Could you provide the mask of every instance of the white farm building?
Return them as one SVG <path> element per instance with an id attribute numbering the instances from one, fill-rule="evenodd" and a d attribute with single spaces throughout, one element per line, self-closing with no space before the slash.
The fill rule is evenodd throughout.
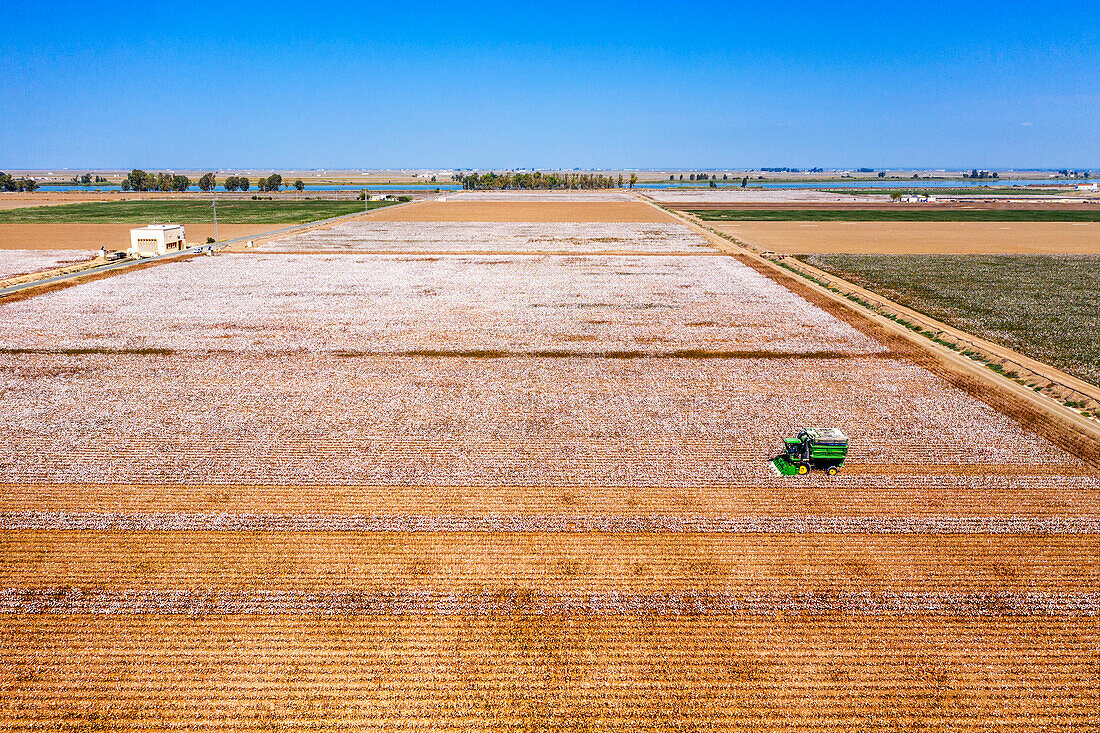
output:
<path id="1" fill-rule="evenodd" d="M 130 254 L 136 256 L 147 257 L 165 254 L 169 251 L 186 249 L 185 231 L 183 225 L 163 224 L 154 224 L 130 230 L 131 240 Z"/>

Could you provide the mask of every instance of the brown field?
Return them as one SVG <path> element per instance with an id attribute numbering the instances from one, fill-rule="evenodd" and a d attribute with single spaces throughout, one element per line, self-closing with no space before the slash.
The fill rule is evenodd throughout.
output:
<path id="1" fill-rule="evenodd" d="M 1095 658 L 1100 629 L 1097 620 L 1024 617 L 977 618 L 925 613 L 844 614 L 789 611 L 765 615 L 746 613 L 674 616 L 655 614 L 613 616 L 517 614 L 435 615 L 10 615 L 0 619 L 3 697 L 0 726 L 7 729 L 116 730 L 177 728 L 235 730 L 605 730 L 609 731 L 762 730 L 830 730 L 1090 731 L 1100 725 L 1100 689 Z"/>
<path id="2" fill-rule="evenodd" d="M 105 246 L 109 251 L 130 248 L 130 230 L 138 224 L 113 224 L 91 223 L 72 224 L 50 223 L 0 223 L 0 249 L 99 249 Z M 218 228 L 219 237 L 223 240 L 271 231 L 289 225 L 267 224 L 220 224 Z M 195 244 L 205 243 L 206 238 L 214 235 L 214 224 L 185 224 L 188 242 Z"/>
<path id="3" fill-rule="evenodd" d="M 410 222 L 658 222 L 666 223 L 674 221 L 669 215 L 641 202 L 547 201 L 533 202 L 511 201 L 429 201 L 392 210 L 381 210 L 371 216 L 371 220 Z"/>
<path id="4" fill-rule="evenodd" d="M 1100 536 L 967 534 L 937 536 L 906 534 L 601 533 L 325 532 L 221 532 L 31 531 L 9 530 L 0 539 L 4 562 L 0 569 L 0 587 L 153 590 L 196 588 L 219 591 L 418 591 L 463 596 L 514 591 L 575 596 L 615 592 L 627 594 L 811 594 L 900 593 L 917 589 L 924 593 L 1100 593 Z"/>
<path id="5" fill-rule="evenodd" d="M 666 215 L 633 202 L 464 202 L 418 204 L 377 214 L 419 224 L 376 226 L 377 216 L 232 255 L 192 258 L 0 305 L 0 707 L 0 729 L 121 730 L 152 729 L 596 731 L 1096 730 L 1100 725 L 1100 471 L 882 342 L 732 258 L 718 256 L 682 227 L 567 225 L 553 222 L 668 221 Z M 781 437 L 805 422 L 843 425 L 853 440 L 848 462 L 839 476 L 780 477 L 768 465 Z M 538 226 L 444 224 L 456 220 L 545 222 Z"/>
<path id="6" fill-rule="evenodd" d="M 86 193 L 78 192 L 37 192 L 32 194 L 22 193 L 0 193 L 0 210 L 4 210 L 31 207 L 56 205 L 74 203 L 121 200 L 126 197 L 118 193 L 90 192 Z"/>
<path id="7" fill-rule="evenodd" d="M 754 246 L 782 254 L 842 253 L 849 254 L 1100 254 L 1100 223 L 1016 222 L 747 222 L 707 222 L 707 225 Z"/>

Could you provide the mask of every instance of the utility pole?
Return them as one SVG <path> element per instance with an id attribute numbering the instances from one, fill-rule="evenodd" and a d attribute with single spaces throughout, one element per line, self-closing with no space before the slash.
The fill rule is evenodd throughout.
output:
<path id="1" fill-rule="evenodd" d="M 215 187 L 212 191 L 212 203 L 214 226 L 214 237 L 215 243 L 219 241 L 218 230 L 218 226 L 216 208 L 216 181 L 215 183 Z"/>

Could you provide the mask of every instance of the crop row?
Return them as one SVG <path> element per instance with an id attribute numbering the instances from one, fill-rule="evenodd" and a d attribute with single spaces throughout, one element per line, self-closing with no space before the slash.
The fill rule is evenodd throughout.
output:
<path id="1" fill-rule="evenodd" d="M 563 614 L 616 615 L 638 614 L 717 615 L 742 612 L 756 614 L 782 612 L 879 614 L 886 613 L 933 613 L 954 617 L 1011 616 L 1100 616 L 1100 593 L 942 593 L 922 592 L 874 594 L 864 592 L 848 593 L 737 594 L 688 592 L 637 594 L 617 592 L 583 591 L 575 594 L 527 589 L 476 591 L 466 593 L 428 590 L 222 591 L 177 589 L 105 591 L 62 588 L 0 589 L 0 614 L 35 613 L 114 615 L 120 614 L 249 615 L 253 614 L 334 615 L 414 614 L 419 615 Z"/>
<path id="2" fill-rule="evenodd" d="M 123 532 L 85 530 L 6 530 L 0 588 L 11 592 L 9 610 L 50 602 L 52 589 L 73 588 L 72 604 L 101 602 L 135 593 L 135 603 L 155 603 L 159 595 L 142 596 L 136 592 L 155 591 L 187 603 L 200 603 L 204 591 L 227 593 L 227 604 L 238 594 L 256 593 L 256 605 L 271 597 L 273 611 L 285 591 L 314 593 L 351 604 L 362 598 L 381 603 L 389 592 L 411 604 L 418 598 L 456 608 L 479 603 L 530 603 L 545 612 L 551 603 L 570 604 L 573 609 L 612 612 L 619 596 L 627 603 L 696 598 L 713 610 L 725 604 L 748 603 L 834 603 L 854 608 L 863 593 L 869 609 L 893 602 L 932 605 L 936 600 L 997 610 L 997 597 L 1008 607 L 1044 607 L 1074 598 L 1100 613 L 1100 535 L 1089 535 L 751 534 L 671 532 L 545 532 L 221 531 Z M 94 592 L 110 591 L 102 600 Z"/>
<path id="3" fill-rule="evenodd" d="M 590 223 L 392 222 L 369 220 L 342 223 L 325 229 L 317 229 L 275 240 L 261 246 L 260 252 L 324 251 L 337 253 L 351 251 L 435 253 L 441 251 L 494 252 L 551 252 L 584 254 L 588 252 L 627 251 L 645 253 L 713 253 L 713 249 L 701 236 L 679 224 L 641 223 Z"/>
<path id="4" fill-rule="evenodd" d="M 5 660 L 0 727 L 61 729 L 188 728 L 217 729 L 530 730 L 533 723 L 552 730 L 555 721 L 607 731 L 901 729 L 915 724 L 964 731 L 1096 730 L 1100 683 L 1094 662 L 1100 632 L 1094 619 L 1054 617 L 954 617 L 936 614 L 820 614 L 780 612 L 697 617 L 648 614 L 613 617 L 576 615 L 394 616 L 22 616 L 0 617 L 0 652 Z"/>
<path id="5" fill-rule="evenodd" d="M 919 535 L 924 536 L 1009 535 L 1064 536 L 1100 534 L 1100 516 L 960 516 L 939 514 L 931 516 L 720 516 L 689 513 L 665 514 L 626 514 L 528 513 L 471 515 L 393 514 L 378 513 L 350 515 L 315 513 L 286 514 L 164 511 L 148 512 L 26 510 L 0 512 L 0 529 L 11 531 L 207 532 L 364 532 L 438 534 L 442 533 L 561 534 L 670 534 L 666 541 L 681 546 L 685 536 L 717 534 L 758 535 Z"/>

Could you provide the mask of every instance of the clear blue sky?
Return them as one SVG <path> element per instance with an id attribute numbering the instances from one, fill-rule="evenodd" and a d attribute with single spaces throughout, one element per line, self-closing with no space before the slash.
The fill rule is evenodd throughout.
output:
<path id="1" fill-rule="evenodd" d="M 71 167 L 706 167 L 814 166 L 933 167 L 1100 167 L 1100 20 L 1095 2 L 983 2 L 682 2 L 409 2 L 10 2 L 0 3 L 0 169 Z"/>

